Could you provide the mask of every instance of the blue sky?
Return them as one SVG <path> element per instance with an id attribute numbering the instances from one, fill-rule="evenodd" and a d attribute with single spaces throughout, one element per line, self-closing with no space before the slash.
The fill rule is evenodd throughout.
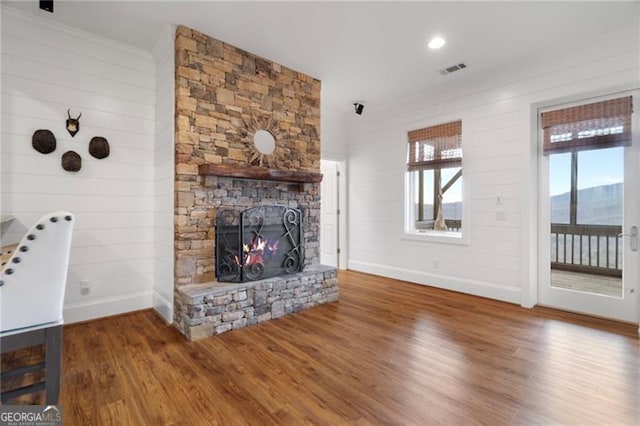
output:
<path id="1" fill-rule="evenodd" d="M 623 147 L 606 149 L 583 151 L 578 154 L 578 189 L 580 189 L 623 182 L 624 169 L 623 152 Z M 571 174 L 570 165 L 570 153 L 551 155 L 549 167 L 550 177 L 550 195 L 552 196 L 569 192 L 570 188 L 570 178 Z"/>

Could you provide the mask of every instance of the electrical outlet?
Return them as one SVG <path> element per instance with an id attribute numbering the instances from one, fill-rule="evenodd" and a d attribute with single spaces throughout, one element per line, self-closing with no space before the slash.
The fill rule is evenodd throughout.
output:
<path id="1" fill-rule="evenodd" d="M 507 220 L 506 216 L 506 212 L 504 211 L 497 211 L 496 214 L 496 221 L 505 221 Z"/>
<path id="2" fill-rule="evenodd" d="M 86 295 L 90 293 L 90 281 L 88 280 L 82 280 L 80 286 L 80 294 L 82 295 Z"/>
<path id="3" fill-rule="evenodd" d="M 440 265 L 440 259 L 438 258 L 433 258 L 433 267 L 434 269 L 438 269 Z"/>

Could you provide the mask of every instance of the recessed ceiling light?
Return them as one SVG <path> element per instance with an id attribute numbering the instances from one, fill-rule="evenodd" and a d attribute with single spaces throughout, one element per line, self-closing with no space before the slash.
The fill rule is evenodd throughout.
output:
<path id="1" fill-rule="evenodd" d="M 435 38 L 431 39 L 427 46 L 431 49 L 438 49 L 444 46 L 445 42 L 445 40 L 443 38 L 439 37 L 433 37 Z"/>

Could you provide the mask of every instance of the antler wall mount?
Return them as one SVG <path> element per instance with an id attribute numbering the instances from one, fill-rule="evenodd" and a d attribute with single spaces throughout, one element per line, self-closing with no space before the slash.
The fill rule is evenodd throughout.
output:
<path id="1" fill-rule="evenodd" d="M 71 136 L 74 137 L 77 132 L 79 131 L 80 127 L 80 125 L 79 120 L 82 114 L 82 113 L 79 114 L 77 118 L 72 118 L 70 114 L 70 109 L 68 109 L 68 118 L 66 121 L 66 127 Z"/>

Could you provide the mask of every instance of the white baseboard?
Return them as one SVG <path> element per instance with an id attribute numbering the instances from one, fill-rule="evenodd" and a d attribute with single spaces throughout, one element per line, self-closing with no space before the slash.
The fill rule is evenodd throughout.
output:
<path id="1" fill-rule="evenodd" d="M 521 304 L 521 289 L 499 285 L 492 283 L 459 278 L 448 276 L 428 273 L 421 271 L 401 268 L 385 265 L 380 265 L 362 261 L 350 259 L 348 264 L 350 269 L 353 270 L 416 283 L 488 298 L 516 304 Z"/>
<path id="2" fill-rule="evenodd" d="M 153 291 L 153 307 L 160 316 L 170 325 L 173 321 L 173 303 L 169 301 L 156 291 Z"/>
<path id="3" fill-rule="evenodd" d="M 83 321 L 120 314 L 133 311 L 153 308 L 153 290 L 144 291 L 126 294 L 115 297 L 95 299 L 81 303 L 65 304 L 63 311 L 63 317 L 66 324 Z"/>

